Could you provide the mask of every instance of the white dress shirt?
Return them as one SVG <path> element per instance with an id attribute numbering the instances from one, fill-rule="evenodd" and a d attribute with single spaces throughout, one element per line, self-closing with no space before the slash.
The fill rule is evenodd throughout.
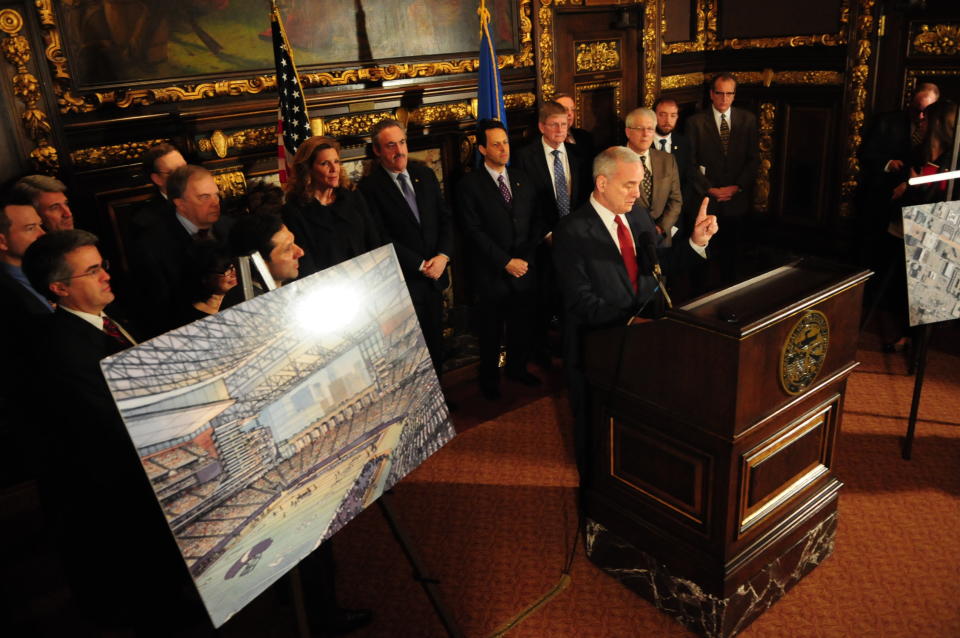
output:
<path id="1" fill-rule="evenodd" d="M 672 153 L 672 132 L 665 137 L 655 133 L 654 140 L 654 148 L 661 150 L 668 153 Z M 661 140 L 665 140 L 666 142 L 661 148 Z"/>
<path id="2" fill-rule="evenodd" d="M 718 132 L 720 131 L 721 113 L 714 106 L 711 107 Z M 732 133 L 732 107 L 730 107 L 724 114 L 726 117 L 727 125 Z"/>

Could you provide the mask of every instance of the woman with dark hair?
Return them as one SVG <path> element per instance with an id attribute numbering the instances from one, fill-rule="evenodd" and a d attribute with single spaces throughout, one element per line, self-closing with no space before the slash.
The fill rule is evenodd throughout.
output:
<path id="1" fill-rule="evenodd" d="M 188 304 L 181 308 L 178 321 L 179 325 L 184 325 L 216 313 L 221 309 L 225 295 L 238 284 L 236 268 L 230 256 L 223 249 L 212 242 L 201 242 L 195 245 L 190 255 L 183 282 L 184 297 Z"/>
<path id="2" fill-rule="evenodd" d="M 926 134 L 918 149 L 918 155 L 913 162 L 910 171 L 910 177 L 933 174 L 950 170 L 957 119 L 957 104 L 949 100 L 942 100 L 932 104 L 925 109 L 924 114 L 927 124 Z M 938 202 L 945 200 L 947 181 L 907 187 L 901 206 Z"/>
<path id="3" fill-rule="evenodd" d="M 314 136 L 300 146 L 293 162 L 293 169 L 282 214 L 284 222 L 306 254 L 300 261 L 300 276 L 303 277 L 358 256 L 382 245 L 379 231 L 362 196 L 351 187 L 341 167 L 339 143 L 331 137 Z"/>

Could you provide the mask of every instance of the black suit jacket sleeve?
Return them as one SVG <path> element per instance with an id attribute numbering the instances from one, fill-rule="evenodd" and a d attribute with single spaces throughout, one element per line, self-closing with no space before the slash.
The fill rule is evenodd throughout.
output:
<path id="1" fill-rule="evenodd" d="M 485 195 L 480 179 L 487 178 L 484 168 L 480 168 L 467 176 L 462 180 L 457 193 L 457 208 L 464 234 L 473 246 L 476 254 L 489 266 L 498 271 L 504 268 L 513 257 L 509 251 L 510 246 L 495 240 L 487 230 L 491 223 L 490 217 L 495 214 L 494 210 L 485 215 L 483 203 Z"/>
<path id="2" fill-rule="evenodd" d="M 739 173 L 734 182 L 744 191 L 752 190 L 757 178 L 758 171 L 760 164 L 758 130 L 755 116 L 752 113 L 739 109 L 733 111 L 734 125 L 741 128 L 743 146 L 742 151 L 744 159 Z"/>

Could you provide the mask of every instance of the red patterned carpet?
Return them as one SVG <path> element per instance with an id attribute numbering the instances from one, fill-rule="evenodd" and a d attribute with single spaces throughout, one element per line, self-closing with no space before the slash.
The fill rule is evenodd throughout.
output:
<path id="1" fill-rule="evenodd" d="M 862 363 L 850 381 L 837 460 L 837 475 L 845 484 L 840 500 L 840 525 L 834 554 L 742 633 L 743 638 L 960 638 L 960 341 L 955 330 L 940 330 L 940 347 L 931 353 L 912 462 L 900 459 L 899 440 L 905 429 L 913 385 L 901 355 L 881 354 L 878 342 L 867 334 L 859 354 Z M 451 388 L 448 395 L 461 406 L 453 416 L 460 435 L 399 484 L 392 498 L 394 509 L 438 586 L 457 624 L 467 638 L 486 638 L 557 585 L 574 541 L 576 476 L 568 434 L 570 422 L 557 369 L 538 392 L 505 383 L 503 402 L 491 405 L 478 396 L 471 382 Z M 373 608 L 377 618 L 358 637 L 441 637 L 446 635 L 378 507 L 374 505 L 349 524 L 336 537 L 341 600 L 346 606 Z M 613 638 L 693 636 L 688 630 L 593 566 L 584 556 L 582 541 L 576 544 L 569 585 L 506 634 L 518 638 Z M 5 496 L 2 523 L 5 556 L 2 582 L 3 617 L 27 629 L 8 632 L 0 622 L 0 636 L 84 636 L 55 560 L 43 543 L 42 521 L 36 511 L 15 512 Z M 243 610 L 217 633 L 224 638 L 280 638 L 298 635 L 291 605 L 282 592 L 270 591 Z"/>
<path id="2" fill-rule="evenodd" d="M 900 459 L 899 440 L 905 429 L 913 387 L 901 355 L 883 354 L 868 334 L 859 355 L 862 363 L 849 384 L 836 472 L 845 483 L 840 502 L 840 524 L 835 553 L 740 635 L 746 637 L 960 637 L 960 401 L 960 356 L 933 350 L 930 356 L 912 462 Z M 396 487 L 394 507 L 423 556 L 461 630 L 469 637 L 489 636 L 512 617 L 549 591 L 559 580 L 576 525 L 573 492 L 576 476 L 569 447 L 562 434 L 569 425 L 565 401 L 558 392 L 532 400 L 514 387 L 509 411 L 475 425 L 454 414 L 461 435 Z M 376 609 L 376 622 L 357 636 L 441 636 L 445 634 L 376 507 L 369 509 L 339 534 L 337 550 L 342 568 L 342 598 L 351 604 Z M 591 565 L 578 544 L 569 586 L 507 634 L 519 637 L 633 637 L 694 635 Z M 475 411 L 468 396 L 459 413 Z"/>

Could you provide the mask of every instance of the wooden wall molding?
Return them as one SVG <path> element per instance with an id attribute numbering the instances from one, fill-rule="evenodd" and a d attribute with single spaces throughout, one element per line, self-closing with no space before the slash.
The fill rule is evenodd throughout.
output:
<path id="1" fill-rule="evenodd" d="M 829 33 L 809 35 L 794 35 L 775 37 L 721 39 L 717 27 L 717 21 L 719 9 L 719 0 L 696 0 L 696 40 L 670 43 L 662 42 L 663 55 L 682 53 L 727 50 L 760 49 L 788 47 L 792 48 L 814 46 L 840 46 L 846 44 L 850 6 L 850 0 L 842 0 L 839 18 L 840 26 L 837 33 Z M 666 21 L 660 21 L 661 29 L 661 38 L 666 32 Z"/>

